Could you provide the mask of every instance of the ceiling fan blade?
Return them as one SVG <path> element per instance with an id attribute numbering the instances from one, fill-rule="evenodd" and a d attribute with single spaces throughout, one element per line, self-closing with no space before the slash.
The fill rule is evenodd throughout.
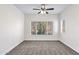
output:
<path id="1" fill-rule="evenodd" d="M 54 8 L 48 8 L 45 10 L 54 10 Z"/>
<path id="2" fill-rule="evenodd" d="M 45 13 L 48 14 L 48 12 Z"/>
<path id="3" fill-rule="evenodd" d="M 33 10 L 39 10 L 41 9 L 33 8 Z"/>
<path id="4" fill-rule="evenodd" d="M 38 14 L 42 13 L 41 12 L 41 11 L 37 13 Z"/>

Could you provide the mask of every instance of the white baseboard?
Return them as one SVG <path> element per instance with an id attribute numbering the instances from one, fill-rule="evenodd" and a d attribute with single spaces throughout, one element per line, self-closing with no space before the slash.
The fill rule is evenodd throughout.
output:
<path id="1" fill-rule="evenodd" d="M 59 39 L 26 39 L 23 41 L 59 41 Z"/>
<path id="2" fill-rule="evenodd" d="M 18 45 L 24 41 L 25 40 L 22 40 L 16 44 L 7 50 L 5 50 L 7 51 L 0 55 L 5 55 L 13 49 Z"/>
<path id="3" fill-rule="evenodd" d="M 79 51 L 78 51 L 72 47 L 68 44 L 61 40 L 59 41 L 61 42 L 73 50 L 78 53 L 79 53 Z"/>

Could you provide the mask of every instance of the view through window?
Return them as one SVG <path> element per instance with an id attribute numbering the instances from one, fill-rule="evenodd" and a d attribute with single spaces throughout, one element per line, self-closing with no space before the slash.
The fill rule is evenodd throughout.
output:
<path id="1" fill-rule="evenodd" d="M 52 35 L 53 27 L 53 26 L 52 22 L 48 21 L 42 21 L 40 22 L 31 22 L 31 34 L 34 35 Z"/>

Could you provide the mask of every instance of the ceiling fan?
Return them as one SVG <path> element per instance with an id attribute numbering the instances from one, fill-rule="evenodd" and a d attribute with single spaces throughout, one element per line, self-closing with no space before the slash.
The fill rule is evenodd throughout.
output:
<path id="1" fill-rule="evenodd" d="M 36 8 L 33 8 L 33 10 L 39 10 L 38 14 L 48 14 L 48 12 L 46 11 L 50 10 L 54 10 L 54 8 L 47 8 L 46 9 L 45 4 L 41 4 L 41 8 L 40 9 Z"/>

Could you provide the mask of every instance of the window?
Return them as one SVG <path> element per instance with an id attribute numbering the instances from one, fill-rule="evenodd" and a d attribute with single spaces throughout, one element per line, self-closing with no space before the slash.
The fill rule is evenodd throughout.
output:
<path id="1" fill-rule="evenodd" d="M 53 27 L 53 26 L 52 22 L 48 21 L 42 21 L 40 22 L 31 22 L 31 34 L 34 35 L 52 35 Z"/>
<path id="2" fill-rule="evenodd" d="M 65 20 L 61 20 L 61 32 L 65 32 Z"/>

